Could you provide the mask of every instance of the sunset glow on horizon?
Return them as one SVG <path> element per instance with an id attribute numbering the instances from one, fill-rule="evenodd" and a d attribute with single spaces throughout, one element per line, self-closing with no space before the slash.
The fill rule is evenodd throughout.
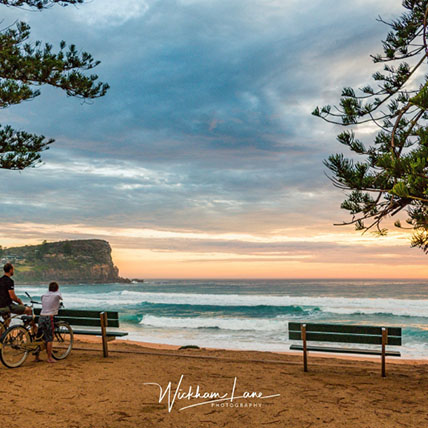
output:
<path id="1" fill-rule="evenodd" d="M 18 225 L 5 224 L 7 230 L 22 234 L 21 238 L 7 239 L 4 234 L 1 241 L 8 247 L 41 243 L 41 238 L 51 241 L 67 239 L 105 239 L 111 243 L 114 263 L 120 268 L 120 275 L 130 278 L 218 278 L 259 278 L 264 279 L 303 278 L 427 278 L 428 270 L 424 253 L 409 248 L 409 235 L 403 232 L 391 231 L 388 236 L 380 238 L 334 227 L 309 235 L 307 231 L 294 228 L 287 234 L 285 230 L 280 234 L 219 233 L 172 231 L 148 229 L 128 229 L 100 227 L 89 227 L 85 225 L 45 225 L 27 223 Z"/>

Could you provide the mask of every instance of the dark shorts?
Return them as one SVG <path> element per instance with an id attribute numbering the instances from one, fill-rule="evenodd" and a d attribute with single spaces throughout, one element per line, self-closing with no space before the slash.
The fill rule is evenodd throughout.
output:
<path id="1" fill-rule="evenodd" d="M 9 306 L 11 312 L 15 314 L 21 315 L 25 313 L 26 306 L 24 305 L 17 304 L 15 303 L 11 303 Z"/>
<path id="2" fill-rule="evenodd" d="M 48 342 L 52 342 L 53 341 L 54 329 L 54 316 L 42 316 L 42 314 L 39 318 L 38 329 L 38 336 L 43 334 L 43 337 L 44 341 Z"/>
<path id="3" fill-rule="evenodd" d="M 0 314 L 5 320 L 9 318 L 11 313 L 21 315 L 25 313 L 26 306 L 24 305 L 20 305 L 15 303 L 11 303 L 9 306 L 3 307 L 0 308 Z"/>

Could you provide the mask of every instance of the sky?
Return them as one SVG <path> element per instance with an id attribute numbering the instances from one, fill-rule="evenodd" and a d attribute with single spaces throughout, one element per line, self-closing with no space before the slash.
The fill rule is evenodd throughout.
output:
<path id="1" fill-rule="evenodd" d="M 310 1 L 279 0 L 92 0 L 81 6 L 55 7 L 39 12 L 1 6 L 3 27 L 23 19 L 32 27 L 32 40 L 42 40 L 58 47 L 61 40 L 76 44 L 78 50 L 90 52 L 101 63 L 95 70 L 101 80 L 112 86 L 105 97 L 84 103 L 54 88 L 43 86 L 40 98 L 2 110 L 2 123 L 57 140 L 43 156 L 43 165 L 19 172 L 0 169 L 1 211 L 0 244 L 7 247 L 68 239 L 108 239 L 113 249 L 113 258 L 122 276 L 144 278 L 428 278 L 427 257 L 419 250 L 410 248 L 409 235 L 394 229 L 384 239 L 354 231 L 353 226 L 334 226 L 350 218 L 339 206 L 346 194 L 331 185 L 323 162 L 330 154 L 347 150 L 335 140 L 342 128 L 326 123 L 310 114 L 315 107 L 336 103 L 344 86 L 362 87 L 371 82 L 371 74 L 378 69 L 368 55 L 378 53 L 388 28 L 375 20 L 379 15 L 388 20 L 403 12 L 400 0 Z M 364 127 L 356 135 L 369 142 L 373 135 L 373 128 Z"/>

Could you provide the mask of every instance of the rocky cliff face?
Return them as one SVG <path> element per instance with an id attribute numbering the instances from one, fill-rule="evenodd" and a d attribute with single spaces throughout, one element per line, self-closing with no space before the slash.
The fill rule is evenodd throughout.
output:
<path id="1" fill-rule="evenodd" d="M 2 264 L 9 261 L 15 265 L 15 273 L 14 278 L 17 283 L 27 283 L 56 281 L 64 283 L 101 283 L 128 282 L 119 276 L 118 268 L 113 264 L 110 245 L 106 240 L 79 240 L 55 242 L 51 243 L 44 242 L 40 245 L 35 245 L 2 249 L 0 256 Z"/>

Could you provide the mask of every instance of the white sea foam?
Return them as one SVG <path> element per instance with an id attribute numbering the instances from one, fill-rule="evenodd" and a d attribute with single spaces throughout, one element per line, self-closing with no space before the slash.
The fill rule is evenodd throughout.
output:
<path id="1" fill-rule="evenodd" d="M 123 297 L 121 291 L 103 292 L 91 293 L 86 291 L 84 287 L 80 289 L 76 287 L 72 289 L 60 289 L 61 292 L 64 299 L 65 306 L 68 308 L 91 308 L 105 306 L 113 306 L 122 307 L 139 303 L 133 296 Z M 26 287 L 18 286 L 16 290 L 18 295 L 24 298 L 24 304 L 26 301 L 27 297 L 23 294 L 27 292 L 36 299 L 47 291 L 47 287 Z"/>
<path id="2" fill-rule="evenodd" d="M 325 312 L 337 314 L 353 314 L 357 313 L 366 314 L 377 314 L 381 313 L 404 316 L 428 317 L 428 300 L 401 299 L 387 298 L 358 298 L 336 297 L 290 296 L 258 295 L 214 294 L 157 293 L 148 293 L 124 290 L 121 294 L 127 300 L 132 297 L 134 304 L 140 302 L 171 304 L 206 305 L 225 306 L 256 306 L 260 305 L 282 307 L 292 306 L 306 308 L 312 308 L 316 307 Z"/>
<path id="3" fill-rule="evenodd" d="M 89 293 L 83 288 L 77 288 L 62 290 L 66 306 L 70 308 L 74 307 L 87 308 L 105 306 L 115 306 L 119 307 L 133 306 L 145 303 L 158 304 L 199 305 L 208 305 L 228 307 L 234 306 L 245 307 L 252 307 L 260 305 L 278 307 L 300 307 L 308 310 L 318 308 L 325 313 L 345 315 L 358 314 L 390 314 L 396 316 L 428 317 L 428 300 L 384 298 L 319 297 L 307 296 L 244 295 L 233 294 L 165 293 L 141 292 L 129 290 Z M 18 291 L 21 295 L 25 290 L 34 295 L 41 294 L 45 291 L 45 287 L 24 287 L 19 287 Z"/>
<path id="4" fill-rule="evenodd" d="M 276 331 L 281 331 L 285 334 L 287 327 L 287 320 L 282 317 L 278 317 L 273 319 L 265 319 L 255 318 L 251 319 L 229 318 L 187 317 L 189 318 L 167 317 L 159 317 L 151 315 L 144 315 L 142 320 L 140 322 L 141 325 L 154 327 L 169 328 L 190 328 L 194 329 L 203 328 L 218 328 L 224 330 L 237 330 L 260 331 L 265 331 L 269 332 Z"/>
<path id="5" fill-rule="evenodd" d="M 265 340 L 261 337 L 254 339 L 243 340 L 243 338 L 229 335 L 227 337 L 221 336 L 201 334 L 185 334 L 188 332 L 183 331 L 175 331 L 168 334 L 161 334 L 157 331 L 153 332 L 147 331 L 143 333 L 131 332 L 125 339 L 136 341 L 163 344 L 165 343 L 178 346 L 189 345 L 196 345 L 200 347 L 205 347 L 225 349 L 235 349 L 248 350 L 285 352 L 289 351 L 289 342 L 282 343 L 277 341 L 271 341 Z"/>

